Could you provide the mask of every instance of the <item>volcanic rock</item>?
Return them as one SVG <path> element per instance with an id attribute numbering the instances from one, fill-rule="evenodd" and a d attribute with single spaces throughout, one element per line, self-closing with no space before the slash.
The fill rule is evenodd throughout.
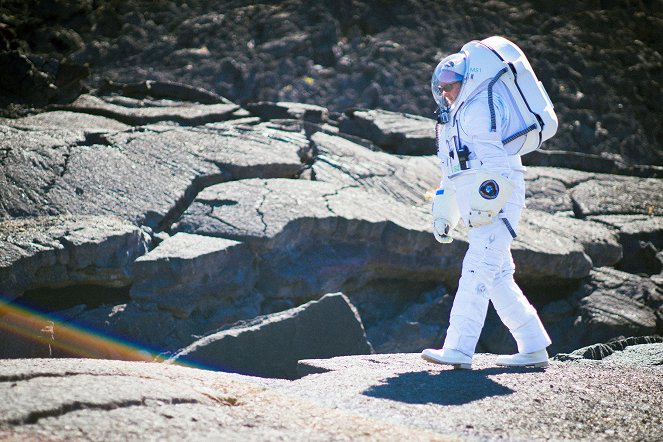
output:
<path id="1" fill-rule="evenodd" d="M 260 317 L 245 323 L 240 323 L 202 338 L 173 356 L 172 362 L 199 364 L 206 367 L 226 371 L 233 371 L 261 376 L 293 379 L 297 377 L 297 360 L 309 358 L 327 358 L 335 356 L 358 354 L 368 354 L 373 351 L 367 341 L 361 320 L 357 312 L 348 299 L 342 293 L 325 295 L 319 301 L 313 301 L 291 310 Z"/>
<path id="2" fill-rule="evenodd" d="M 435 121 L 431 119 L 414 115 L 392 112 L 379 109 L 373 110 L 352 110 L 346 111 L 344 116 L 340 121 L 339 127 L 340 131 L 369 140 L 386 151 L 391 153 L 409 155 L 431 155 L 436 153 L 435 138 Z"/>
<path id="3" fill-rule="evenodd" d="M 158 122 L 171 121 L 183 125 L 193 126 L 229 120 L 247 114 L 237 113 L 241 107 L 232 103 L 208 104 L 193 104 L 181 102 L 175 102 L 158 105 L 151 105 L 143 99 L 141 107 L 131 107 L 124 105 L 111 103 L 112 99 L 104 99 L 89 95 L 82 95 L 71 104 L 63 107 L 64 110 L 87 113 L 111 118 L 126 124 L 134 126 L 153 124 Z"/>
<path id="4" fill-rule="evenodd" d="M 156 248 L 147 254 L 136 259 L 133 267 L 135 278 L 130 294 L 133 299 L 139 302 L 154 302 L 161 308 L 169 311 L 179 318 L 188 318 L 194 309 L 201 308 L 210 309 L 212 305 L 219 304 L 218 299 L 237 299 L 248 294 L 256 278 L 252 255 L 246 246 L 236 241 L 182 233 L 178 233 L 164 241 Z"/>
<path id="5" fill-rule="evenodd" d="M 0 221 L 0 292 L 11 299 L 19 296 L 27 290 L 42 287 L 62 287 L 80 284 L 88 284 L 112 287 L 127 286 L 131 284 L 131 265 L 136 258 L 146 253 L 150 243 L 150 238 L 143 230 L 116 218 L 99 216 L 54 216 L 6 220 Z"/>

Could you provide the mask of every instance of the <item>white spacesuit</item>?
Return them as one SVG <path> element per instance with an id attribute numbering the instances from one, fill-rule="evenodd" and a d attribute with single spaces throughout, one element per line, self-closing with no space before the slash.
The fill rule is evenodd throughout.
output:
<path id="1" fill-rule="evenodd" d="M 450 233 L 461 218 L 468 227 L 469 247 L 462 264 L 462 272 L 450 317 L 450 323 L 442 349 L 425 349 L 421 356 L 428 361 L 452 365 L 456 368 L 471 368 L 472 357 L 484 323 L 489 301 L 493 304 L 500 318 L 509 329 L 518 344 L 518 354 L 498 357 L 497 365 L 546 367 L 548 363 L 546 347 L 552 343 L 535 310 L 514 281 L 514 263 L 509 249 L 517 233 L 521 212 L 525 205 L 524 169 L 519 153 L 533 141 L 540 144 L 544 124 L 529 124 L 527 115 L 523 116 L 522 107 L 509 84 L 513 79 L 512 71 L 507 78 L 500 78 L 505 72 L 496 72 L 500 65 L 492 66 L 479 58 L 490 56 L 475 52 L 471 47 L 440 61 L 433 75 L 431 88 L 441 110 L 436 131 L 443 178 L 433 203 L 434 235 L 443 244 L 452 240 Z M 538 129 L 537 138 L 527 138 Z M 556 130 L 556 116 L 554 121 L 552 133 Z"/>

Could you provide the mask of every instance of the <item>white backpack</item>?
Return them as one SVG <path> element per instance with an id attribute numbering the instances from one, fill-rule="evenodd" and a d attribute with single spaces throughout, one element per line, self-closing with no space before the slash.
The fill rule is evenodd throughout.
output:
<path id="1" fill-rule="evenodd" d="M 464 45 L 460 51 L 466 54 L 468 64 L 462 88 L 456 101 L 462 104 L 468 101 L 477 93 L 488 88 L 489 106 L 494 129 L 494 110 L 492 100 L 492 88 L 498 80 L 503 82 L 510 94 L 507 98 L 518 111 L 518 126 L 523 126 L 502 140 L 509 155 L 522 155 L 533 151 L 541 147 L 543 141 L 551 138 L 557 132 L 558 122 L 553 105 L 542 84 L 538 79 L 524 53 L 513 43 L 503 37 L 493 36 L 480 41 L 472 41 Z"/>

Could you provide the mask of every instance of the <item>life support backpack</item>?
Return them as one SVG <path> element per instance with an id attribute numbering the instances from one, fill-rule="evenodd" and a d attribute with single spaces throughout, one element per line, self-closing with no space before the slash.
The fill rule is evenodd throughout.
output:
<path id="1" fill-rule="evenodd" d="M 492 88 L 499 80 L 506 85 L 510 96 L 506 97 L 518 111 L 518 125 L 522 127 L 502 140 L 506 150 L 511 155 L 522 155 L 533 151 L 541 147 L 543 141 L 550 139 L 557 132 L 558 122 L 553 105 L 542 84 L 538 79 L 525 55 L 518 46 L 503 37 L 493 36 L 480 41 L 472 41 L 464 45 L 461 50 L 466 56 L 467 67 L 462 87 L 455 101 L 459 106 L 455 109 L 456 113 L 478 93 L 486 89 L 488 90 L 488 104 L 491 117 L 491 130 L 496 130 L 495 111 L 492 98 Z"/>

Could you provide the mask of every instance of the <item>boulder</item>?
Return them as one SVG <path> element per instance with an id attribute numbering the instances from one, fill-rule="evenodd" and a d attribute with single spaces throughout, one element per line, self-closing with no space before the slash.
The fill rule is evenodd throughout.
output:
<path id="1" fill-rule="evenodd" d="M 348 186 L 359 187 L 368 192 L 379 192 L 406 204 L 417 205 L 428 204 L 434 191 L 439 185 L 441 174 L 437 158 L 433 156 L 419 157 L 401 157 L 377 151 L 373 151 L 343 138 L 321 132 L 312 135 L 311 140 L 315 147 L 316 154 L 312 169 L 316 180 Z"/>
<path id="2" fill-rule="evenodd" d="M 159 308 L 169 311 L 178 318 L 188 318 L 195 309 L 208 310 L 220 302 L 216 298 L 237 299 L 249 293 L 255 280 L 254 258 L 244 243 L 230 240 L 183 233 L 178 233 L 164 241 L 152 251 L 136 259 L 133 267 L 135 278 L 130 292 L 131 298 L 138 302 L 155 302 Z"/>
<path id="3" fill-rule="evenodd" d="M 297 377 L 297 362 L 302 359 L 315 358 L 326 358 L 345 355 L 367 354 L 371 353 L 360 317 L 348 299 L 341 293 L 324 295 L 319 301 L 312 301 L 299 307 L 271 315 L 259 317 L 245 323 L 240 323 L 207 336 L 180 351 L 171 358 L 171 362 L 200 365 L 216 370 L 237 372 L 254 375 L 292 379 Z"/>
<path id="4" fill-rule="evenodd" d="M 159 229 L 167 228 L 203 187 L 214 183 L 253 177 L 294 177 L 303 169 L 298 153 L 309 145 L 303 134 L 278 130 L 268 127 L 221 124 L 210 127 L 182 128 L 151 126 L 138 131 L 108 134 L 88 145 L 83 134 L 69 131 L 46 132 L 36 131 L 27 133 L 0 126 L 0 130 L 10 136 L 6 138 L 9 147 L 0 165 L 3 184 L 0 188 L 3 203 L 0 207 L 0 217 L 69 213 L 90 215 L 113 214 L 137 224 L 146 224 Z"/>
<path id="5" fill-rule="evenodd" d="M 106 99 L 84 94 L 68 105 L 62 106 L 61 109 L 75 112 L 79 112 L 107 117 L 132 126 L 138 126 L 163 122 L 173 122 L 183 125 L 193 126 L 229 120 L 246 114 L 237 112 L 241 110 L 238 105 L 231 103 L 205 104 L 196 104 L 181 102 L 158 105 L 150 105 L 150 100 L 143 100 L 141 107 L 132 107 L 113 103 Z"/>
<path id="6" fill-rule="evenodd" d="M 596 175 L 593 179 L 579 184 L 571 190 L 571 196 L 574 202 L 574 209 L 576 216 L 581 218 L 599 215 L 650 215 L 659 216 L 663 215 L 663 196 L 660 190 L 663 186 L 663 179 L 649 178 L 625 177 L 613 175 Z"/>
<path id="7" fill-rule="evenodd" d="M 435 133 L 435 120 L 415 115 L 388 111 L 379 109 L 369 110 L 355 110 L 346 111 L 339 123 L 340 131 L 369 140 L 387 152 L 406 155 L 432 155 L 436 154 Z"/>
<path id="8" fill-rule="evenodd" d="M 63 287 L 83 284 L 113 287 L 123 287 L 131 284 L 131 265 L 136 258 L 146 253 L 150 243 L 149 236 L 141 229 L 117 218 L 105 216 L 54 216 L 0 221 L 0 292 L 11 299 L 18 297 L 27 290 L 43 287 Z"/>

